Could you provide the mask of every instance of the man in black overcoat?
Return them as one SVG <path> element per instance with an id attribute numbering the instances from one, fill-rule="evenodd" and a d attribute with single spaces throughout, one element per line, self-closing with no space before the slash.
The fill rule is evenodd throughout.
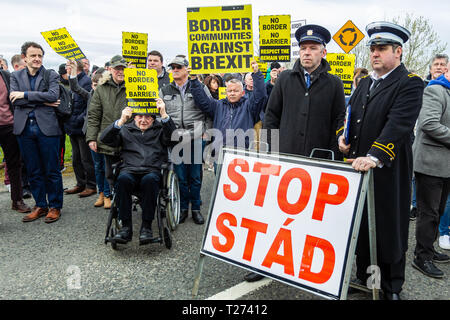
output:
<path id="1" fill-rule="evenodd" d="M 387 22 L 374 22 L 365 27 L 369 36 L 370 58 L 373 72 L 362 80 L 350 100 L 351 113 L 348 138 L 349 144 L 345 144 L 344 134 L 339 137 L 339 149 L 346 155 L 355 170 L 364 172 L 373 168 L 374 182 L 377 255 L 378 266 L 381 273 L 381 288 L 386 299 L 400 300 L 400 292 L 404 283 L 405 263 L 405 254 L 407 250 L 411 192 L 412 166 L 411 134 L 422 104 L 423 84 L 421 77 L 409 72 L 401 62 L 403 46 L 410 36 L 409 31 L 398 25 Z M 366 273 L 370 264 L 369 239 L 367 213 L 367 207 L 364 208 L 356 251 L 357 281 L 364 284 L 370 275 Z"/>
<path id="2" fill-rule="evenodd" d="M 268 130 L 267 137 L 269 141 L 271 151 L 304 156 L 309 156 L 314 148 L 329 150 L 333 151 L 335 159 L 342 159 L 342 154 L 338 151 L 337 139 L 338 133 L 343 130 L 343 122 L 345 115 L 345 98 L 342 81 L 336 76 L 329 73 L 331 69 L 325 58 L 327 52 L 326 45 L 331 39 L 331 35 L 327 29 L 318 25 L 305 25 L 296 30 L 295 36 L 299 44 L 300 57 L 294 65 L 292 70 L 283 71 L 279 76 L 271 92 L 265 113 L 263 124 L 263 128 Z M 245 280 L 250 282 L 262 279 L 262 276 L 255 273 L 245 275 Z M 313 157 L 330 158 L 330 152 L 315 152 Z M 274 139 L 273 130 L 279 130 L 279 140 Z M 264 140 L 264 136 L 260 139 Z"/>

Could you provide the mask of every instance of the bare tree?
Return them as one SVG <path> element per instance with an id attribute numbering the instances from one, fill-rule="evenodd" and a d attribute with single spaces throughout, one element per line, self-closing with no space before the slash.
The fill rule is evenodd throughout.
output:
<path id="1" fill-rule="evenodd" d="M 432 58 L 435 54 L 445 52 L 448 43 L 442 43 L 437 32 L 435 32 L 429 20 L 422 16 L 416 17 L 409 13 L 408 13 L 403 18 L 397 17 L 392 19 L 392 22 L 402 26 L 411 32 L 411 35 L 408 41 L 404 44 L 402 61 L 405 65 L 407 69 L 424 77 L 427 75 L 430 62 Z M 363 67 L 370 70 L 370 58 L 369 51 L 367 47 L 367 37 L 350 52 L 356 55 L 355 67 Z"/>
<path id="2" fill-rule="evenodd" d="M 434 30 L 429 20 L 421 16 L 416 18 L 411 14 L 407 13 L 402 20 L 398 16 L 391 21 L 403 26 L 411 32 L 411 37 L 405 44 L 403 49 L 403 63 L 405 64 L 406 68 L 424 77 L 426 76 L 429 70 L 429 65 L 433 56 L 438 53 L 443 53 L 447 47 L 447 43 L 441 43 L 439 36 Z"/>

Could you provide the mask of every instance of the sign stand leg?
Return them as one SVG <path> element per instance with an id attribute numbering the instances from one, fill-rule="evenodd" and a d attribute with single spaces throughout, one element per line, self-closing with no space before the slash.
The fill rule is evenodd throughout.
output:
<path id="1" fill-rule="evenodd" d="M 373 170 L 369 177 L 369 186 L 367 194 L 368 221 L 369 235 L 370 257 L 370 261 L 372 266 L 377 266 L 377 259 L 376 236 L 376 226 L 375 213 L 374 190 L 374 183 Z M 374 283 L 376 284 L 372 284 L 372 294 L 373 300 L 379 300 L 379 292 L 378 283 Z"/>
<path id="2" fill-rule="evenodd" d="M 363 188 L 362 193 L 367 193 L 364 195 L 365 201 L 367 201 L 369 241 L 370 262 L 372 266 L 377 266 L 376 232 L 375 208 L 374 195 L 374 186 L 373 169 L 372 171 L 367 172 L 368 178 L 367 188 Z M 365 292 L 372 293 L 372 300 L 379 300 L 379 292 L 378 283 L 372 283 L 370 288 L 354 283 L 349 283 L 349 286 Z M 354 250 L 353 255 L 351 261 L 352 265 L 354 260 Z M 361 207 L 363 207 L 365 203 L 361 203 Z M 347 297 L 346 293 L 343 299 Z M 380 279 L 374 279 L 377 281 Z"/>
<path id="3" fill-rule="evenodd" d="M 192 296 L 195 297 L 197 296 L 200 282 L 203 269 L 204 262 L 205 256 L 204 254 L 200 253 L 200 255 L 199 259 L 197 263 L 197 269 L 193 287 L 192 292 Z"/>

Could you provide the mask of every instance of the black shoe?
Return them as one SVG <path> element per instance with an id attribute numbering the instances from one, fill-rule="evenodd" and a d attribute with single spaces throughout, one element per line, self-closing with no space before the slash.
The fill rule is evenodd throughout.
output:
<path id="1" fill-rule="evenodd" d="M 112 239 L 112 241 L 117 242 L 115 243 L 125 244 L 132 240 L 132 231 L 130 227 L 127 227 L 123 226 L 119 231 Z"/>
<path id="2" fill-rule="evenodd" d="M 446 254 L 440 253 L 435 251 L 433 255 L 432 261 L 435 263 L 446 263 L 450 261 L 450 257 Z"/>
<path id="3" fill-rule="evenodd" d="M 417 214 L 417 208 L 415 207 L 413 207 L 410 212 L 409 217 L 411 221 L 412 221 L 416 220 Z"/>
<path id="4" fill-rule="evenodd" d="M 148 244 L 154 242 L 152 230 L 153 229 L 149 228 L 143 227 L 140 232 L 139 241 L 139 245 L 143 245 Z"/>
<path id="5" fill-rule="evenodd" d="M 250 273 L 244 276 L 244 280 L 248 282 L 255 282 L 260 280 L 264 278 L 264 276 L 253 272 Z"/>
<path id="6" fill-rule="evenodd" d="M 200 210 L 192 210 L 192 217 L 194 221 L 195 224 L 204 224 L 204 219 L 200 212 Z"/>
<path id="7" fill-rule="evenodd" d="M 29 189 L 25 188 L 23 188 L 23 199 L 28 199 L 32 197 L 31 191 Z"/>
<path id="8" fill-rule="evenodd" d="M 358 278 L 357 278 L 354 280 L 350 281 L 350 284 L 355 284 L 363 287 L 367 287 L 366 283 L 362 280 Z M 365 292 L 357 288 L 353 287 L 349 285 L 348 289 L 347 294 L 353 294 Z"/>
<path id="9" fill-rule="evenodd" d="M 184 222 L 188 216 L 188 210 L 186 209 L 182 209 L 181 212 L 179 219 L 179 223 L 182 224 L 180 223 L 184 223 Z"/>
<path id="10" fill-rule="evenodd" d="M 397 293 L 386 293 L 388 292 L 384 293 L 380 295 L 383 300 L 403 300 L 399 297 L 401 296 Z"/>
<path id="11" fill-rule="evenodd" d="M 444 274 L 444 273 L 433 264 L 433 261 L 429 260 L 421 261 L 416 258 L 415 258 L 412 263 L 413 267 L 421 272 L 426 275 L 435 278 L 443 278 Z"/>

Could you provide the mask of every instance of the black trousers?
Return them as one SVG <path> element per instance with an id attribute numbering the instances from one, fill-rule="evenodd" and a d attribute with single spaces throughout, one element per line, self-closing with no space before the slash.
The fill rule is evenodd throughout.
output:
<path id="1" fill-rule="evenodd" d="M 85 139 L 85 135 L 70 135 L 70 140 L 72 147 L 72 162 L 75 175 L 78 186 L 83 188 L 96 189 L 96 181 L 94 165 L 90 149 Z"/>
<path id="2" fill-rule="evenodd" d="M 160 184 L 161 176 L 160 172 L 152 172 L 145 174 L 135 174 L 127 172 L 121 172 L 117 180 L 116 187 L 117 193 L 116 198 L 118 201 L 119 216 L 122 221 L 122 225 L 130 227 L 132 226 L 132 195 L 134 190 L 139 190 L 141 197 L 140 196 L 142 211 L 142 226 L 150 228 L 154 218 Z"/>
<path id="3" fill-rule="evenodd" d="M 381 277 L 380 287 L 384 293 L 400 293 L 405 280 L 405 273 L 406 259 L 404 253 L 402 257 L 398 262 L 392 263 L 383 263 L 378 260 L 377 265 L 379 269 Z M 371 275 L 370 273 L 367 273 L 367 269 L 370 265 L 370 255 L 359 255 L 356 257 L 357 273 L 356 271 L 357 278 L 361 280 L 365 283 Z"/>
<path id="4" fill-rule="evenodd" d="M 418 260 L 432 260 L 434 252 L 433 244 L 437 238 L 439 233 L 438 232 L 439 221 L 444 212 L 450 188 L 450 178 L 435 177 L 420 173 L 415 172 L 416 180 L 416 197 L 417 209 L 416 232 L 416 243 L 415 254 Z"/>
<path id="5" fill-rule="evenodd" d="M 6 125 L 4 126 L 0 126 L 0 145 L 3 150 L 6 162 L 9 177 L 11 186 L 11 200 L 16 202 L 17 201 L 22 200 L 23 195 L 22 184 L 21 169 L 22 171 L 22 163 L 20 149 L 16 137 L 13 133 L 13 125 Z"/>

